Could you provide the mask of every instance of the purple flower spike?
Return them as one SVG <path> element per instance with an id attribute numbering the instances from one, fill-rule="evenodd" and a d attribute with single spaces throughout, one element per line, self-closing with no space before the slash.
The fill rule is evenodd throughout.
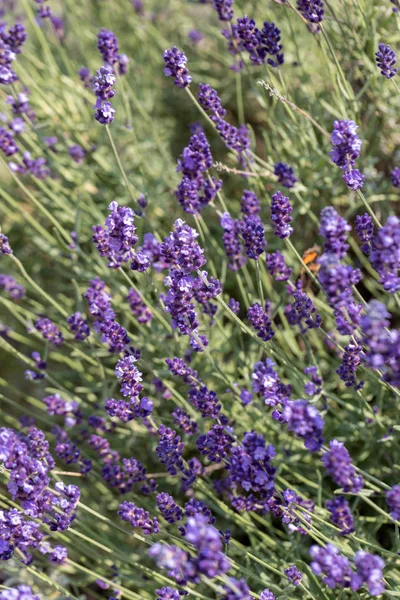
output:
<path id="1" fill-rule="evenodd" d="M 251 324 L 257 332 L 258 337 L 259 337 L 264 341 L 269 341 L 274 336 L 274 332 L 272 328 L 272 323 L 268 315 L 264 309 L 257 303 L 256 303 L 249 307 L 248 312 L 248 318 Z"/>
<path id="2" fill-rule="evenodd" d="M 382 44 L 379 44 L 379 50 L 375 53 L 377 66 L 380 70 L 382 75 L 388 79 L 390 79 L 396 75 L 398 69 L 393 66 L 397 63 L 397 58 L 395 52 L 391 49 L 390 45 Z"/>
<path id="3" fill-rule="evenodd" d="M 179 51 L 175 45 L 173 48 L 165 50 L 164 55 L 165 68 L 164 69 L 164 75 L 174 77 L 174 81 L 175 85 L 181 88 L 184 88 L 189 86 L 192 80 L 192 78 L 186 66 L 187 62 L 187 58 L 183 52 Z"/>
<path id="4" fill-rule="evenodd" d="M 361 475 L 358 475 L 352 461 L 349 453 L 342 442 L 336 440 L 332 440 L 329 445 L 329 450 L 322 455 L 321 459 L 328 472 L 337 485 L 341 486 L 345 492 L 349 492 L 356 493 L 362 489 L 364 485 L 364 481 Z"/>
<path id="5" fill-rule="evenodd" d="M 341 259 L 346 255 L 349 245 L 346 241 L 351 228 L 347 221 L 339 215 L 333 207 L 326 207 L 321 211 L 320 222 L 320 234 L 325 240 L 324 247 L 325 251 L 336 255 Z"/>
<path id="6" fill-rule="evenodd" d="M 400 485 L 396 485 L 386 492 L 386 500 L 391 512 L 390 513 L 391 517 L 396 520 L 400 520 Z"/>
<path id="7" fill-rule="evenodd" d="M 272 196 L 271 209 L 271 219 L 275 226 L 275 235 L 282 239 L 289 237 L 293 231 L 293 228 L 289 225 L 292 220 L 291 213 L 293 209 L 288 198 L 279 191 Z"/>
<path id="8" fill-rule="evenodd" d="M 8 237 L 1 233 L 0 234 L 0 252 L 5 255 L 14 253 L 13 252 L 9 243 Z"/>

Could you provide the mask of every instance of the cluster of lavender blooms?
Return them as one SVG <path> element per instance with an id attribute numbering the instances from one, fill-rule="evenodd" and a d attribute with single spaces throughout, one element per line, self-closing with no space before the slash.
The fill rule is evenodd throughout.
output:
<path id="1" fill-rule="evenodd" d="M 59 545 L 52 545 L 51 539 L 41 527 L 41 523 L 48 526 L 51 532 L 66 531 L 75 518 L 76 509 L 80 495 L 80 489 L 74 485 L 66 485 L 61 481 L 57 481 L 51 490 L 51 476 L 55 466 L 54 460 L 49 451 L 49 444 L 41 430 L 31 426 L 24 432 L 18 433 L 14 430 L 3 427 L 0 430 L 0 462 L 7 471 L 8 477 L 7 489 L 13 500 L 20 506 L 21 510 L 16 508 L 0 511 L 0 529 L 1 533 L 0 552 L 0 560 L 10 560 L 17 551 L 25 564 L 31 564 L 35 558 L 32 552 L 36 550 L 47 556 L 51 562 L 61 563 L 67 558 L 67 549 Z"/>
<path id="2" fill-rule="evenodd" d="M 280 42 L 280 31 L 272 22 L 264 22 L 262 30 L 258 29 L 254 20 L 245 15 L 241 18 L 238 18 L 235 30 L 236 34 L 241 41 L 240 50 L 248 52 L 252 64 L 257 65 L 261 65 L 266 62 L 271 66 L 276 68 L 284 63 L 284 55 L 282 51 L 283 46 Z"/>
<path id="3" fill-rule="evenodd" d="M 330 138 L 333 148 L 330 154 L 331 160 L 344 171 L 342 178 L 350 189 L 355 191 L 360 190 L 363 186 L 365 177 L 359 170 L 354 168 L 361 151 L 362 142 L 357 133 L 358 127 L 354 121 L 350 120 L 338 120 L 334 122 L 334 128 Z"/>
<path id="4" fill-rule="evenodd" d="M 178 162 L 177 171 L 182 172 L 182 179 L 177 188 L 176 192 L 176 196 L 183 210 L 188 213 L 194 214 L 201 211 L 205 206 L 212 202 L 222 185 L 222 181 L 216 179 L 208 174 L 208 170 L 212 167 L 213 163 L 210 147 L 206 137 L 204 133 L 200 132 L 191 136 L 189 144 L 184 150 Z"/>
<path id="5" fill-rule="evenodd" d="M 12 26 L 8 28 L 5 22 L 2 22 L 0 26 L 0 45 L 1 49 L 0 70 L 0 84 L 5 85 L 11 84 L 18 80 L 18 78 L 15 72 L 11 67 L 16 55 L 21 53 L 21 49 L 27 38 L 25 26 L 20 23 L 16 23 Z"/>
<path id="6" fill-rule="evenodd" d="M 124 54 L 119 54 L 119 46 L 117 38 L 113 32 L 102 28 L 98 34 L 98 49 L 103 58 L 105 64 L 110 66 L 113 68 L 117 67 L 119 75 L 123 75 L 127 73 L 129 58 Z"/>

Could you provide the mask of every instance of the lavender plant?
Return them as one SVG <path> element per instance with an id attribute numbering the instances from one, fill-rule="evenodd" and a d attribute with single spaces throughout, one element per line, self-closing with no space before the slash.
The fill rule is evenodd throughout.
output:
<path id="1" fill-rule="evenodd" d="M 201 600 L 356 599 L 400 596 L 399 555 L 400 495 L 397 409 L 400 396 L 400 222 L 397 207 L 400 177 L 397 117 L 400 104 L 396 64 L 398 2 L 329 1 L 277 1 L 264 6 L 237 0 L 156 1 L 57 3 L 52 0 L 24 0 L 2 3 L 0 78 L 1 96 L 0 161 L 2 174 L 0 196 L 0 600 L 82 599 L 177 600 L 186 596 Z"/>

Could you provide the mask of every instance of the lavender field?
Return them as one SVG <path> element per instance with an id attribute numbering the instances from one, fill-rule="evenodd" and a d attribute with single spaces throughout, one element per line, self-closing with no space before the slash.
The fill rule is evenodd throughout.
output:
<path id="1" fill-rule="evenodd" d="M 374 597 L 400 599 L 400 208 L 400 89 L 396 52 L 400 45 L 400 1 L 393 0 L 1 0 L 0 13 L 0 600 L 217 600 L 362 600 Z"/>

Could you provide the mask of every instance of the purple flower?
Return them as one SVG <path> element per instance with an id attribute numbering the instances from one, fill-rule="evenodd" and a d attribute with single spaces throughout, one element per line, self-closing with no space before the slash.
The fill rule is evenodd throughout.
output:
<path id="1" fill-rule="evenodd" d="M 196 270 L 200 269 L 206 262 L 204 255 L 204 251 L 196 241 L 199 234 L 192 228 L 179 218 L 174 222 L 174 231 L 167 237 L 165 237 L 161 247 L 161 254 L 168 266 L 172 267 L 176 267 L 180 269 L 182 275 L 187 275 Z"/>
<path id="2" fill-rule="evenodd" d="M 201 414 L 203 418 L 217 418 L 221 410 L 221 405 L 215 392 L 210 390 L 205 386 L 196 387 L 192 386 L 189 391 L 188 397 L 189 401 Z"/>
<path id="3" fill-rule="evenodd" d="M 13 134 L 2 127 L 0 127 L 0 148 L 3 153 L 8 157 L 13 155 L 19 152 L 19 148 L 14 139 Z"/>
<path id="4" fill-rule="evenodd" d="M 128 355 L 117 362 L 115 370 L 116 377 L 121 381 L 121 386 L 120 391 L 123 396 L 130 396 L 132 398 L 137 398 L 143 389 L 143 385 L 141 384 L 142 378 L 142 374 L 135 365 L 137 359 L 132 355 Z"/>
<path id="5" fill-rule="evenodd" d="M 258 198 L 255 193 L 249 190 L 244 190 L 241 200 L 241 211 L 244 216 L 258 215 L 260 212 L 260 202 Z"/>
<path id="6" fill-rule="evenodd" d="M 324 208 L 321 212 L 320 219 L 320 235 L 325 239 L 324 250 L 328 253 L 335 254 L 340 259 L 344 258 L 350 245 L 346 242 L 348 233 L 352 229 L 345 219 L 340 216 L 333 207 L 329 206 Z"/>
<path id="7" fill-rule="evenodd" d="M 382 75 L 388 79 L 389 79 L 395 76 L 398 70 L 398 69 L 393 66 L 397 63 L 397 58 L 395 52 L 391 49 L 390 45 L 382 44 L 379 44 L 379 50 L 375 53 L 377 66 L 380 70 Z"/>
<path id="8" fill-rule="evenodd" d="M 345 346 L 343 355 L 342 362 L 337 372 L 341 380 L 345 382 L 346 387 L 354 387 L 356 390 L 361 388 L 364 382 L 357 384 L 355 376 L 357 369 L 362 363 L 363 347 L 358 344 L 351 343 Z"/>
<path id="9" fill-rule="evenodd" d="M 132 502 L 124 501 L 119 507 L 118 514 L 123 521 L 127 521 L 133 528 L 141 528 L 144 534 L 148 535 L 158 533 L 159 529 L 159 523 L 157 517 L 151 518 L 148 512 L 143 509 L 138 507 Z"/>
<path id="10" fill-rule="evenodd" d="M 269 317 L 265 310 L 257 303 L 256 303 L 249 307 L 248 312 L 248 318 L 250 322 L 253 327 L 257 332 L 257 336 L 261 338 L 264 341 L 268 341 L 274 336 L 274 332 L 272 328 L 272 322 Z"/>
<path id="11" fill-rule="evenodd" d="M 302 574 L 296 566 L 293 565 L 288 568 L 284 570 L 284 572 L 287 577 L 289 581 L 292 585 L 296 586 L 300 585 L 300 584 L 302 580 Z"/>
<path id="12" fill-rule="evenodd" d="M 224 574 L 231 568 L 230 562 L 222 552 L 222 541 L 218 531 L 212 526 L 208 524 L 208 519 L 203 515 L 197 514 L 192 517 L 188 517 L 185 536 L 186 541 L 193 545 L 196 551 L 196 555 L 191 560 L 194 573 L 190 580 L 198 582 L 200 574 L 211 579 Z"/>
<path id="13" fill-rule="evenodd" d="M 222 600 L 252 600 L 253 596 L 250 595 L 250 589 L 245 580 L 243 579 L 238 580 L 230 576 L 229 581 L 223 588 L 223 591 L 219 598 Z"/>
<path id="14" fill-rule="evenodd" d="M 266 246 L 264 226 L 260 218 L 257 215 L 245 216 L 240 226 L 241 233 L 243 238 L 247 256 L 252 259 L 257 260 L 264 251 Z"/>
<path id="15" fill-rule="evenodd" d="M 116 112 L 109 102 L 105 102 L 102 106 L 98 107 L 95 112 L 95 118 L 100 124 L 106 125 L 112 123 L 114 119 L 115 112 Z"/>
<path id="16" fill-rule="evenodd" d="M 8 293 L 12 299 L 17 300 L 22 299 L 25 295 L 25 290 L 23 286 L 17 283 L 15 279 L 12 276 L 4 274 L 0 274 L 0 287 L 4 289 L 4 291 Z"/>
<path id="17" fill-rule="evenodd" d="M 364 487 L 364 481 L 361 475 L 358 475 L 352 461 L 349 453 L 342 442 L 333 439 L 329 444 L 329 450 L 322 455 L 321 459 L 329 474 L 337 485 L 341 486 L 345 492 L 357 493 Z"/>
<path id="18" fill-rule="evenodd" d="M 180 471 L 184 471 L 184 466 L 182 458 L 182 454 L 184 449 L 184 445 L 179 435 L 173 430 L 162 425 L 158 428 L 158 434 L 160 437 L 158 445 L 156 449 L 156 453 L 162 464 L 165 464 L 168 472 L 172 475 L 176 475 Z"/>
<path id="19" fill-rule="evenodd" d="M 112 65 L 118 62 L 119 56 L 119 50 L 118 41 L 115 35 L 112 31 L 107 31 L 106 29 L 102 28 L 98 34 L 98 43 L 97 45 L 105 63 Z"/>
<path id="20" fill-rule="evenodd" d="M 331 518 L 332 523 L 341 529 L 341 535 L 347 535 L 355 531 L 354 524 L 354 520 L 350 508 L 349 504 L 346 499 L 342 496 L 338 496 L 326 502 L 326 508 L 331 514 L 330 518 Z"/>
<path id="21" fill-rule="evenodd" d="M 368 588 L 369 593 L 373 596 L 380 596 L 385 590 L 385 583 L 383 580 L 383 569 L 385 565 L 384 561 L 379 556 L 368 553 L 360 549 L 355 556 L 355 563 L 357 571 L 357 575 Z"/>
<path id="22" fill-rule="evenodd" d="M 77 164 L 81 164 L 85 158 L 86 152 L 81 146 L 77 145 L 73 145 L 68 148 L 69 153 L 71 157 Z"/>
<path id="23" fill-rule="evenodd" d="M 192 435 L 196 433 L 198 429 L 198 426 L 196 422 L 190 419 L 190 416 L 181 408 L 177 407 L 172 413 L 172 417 L 175 424 L 183 431 L 187 434 Z"/>
<path id="24" fill-rule="evenodd" d="M 365 176 L 357 169 L 353 169 L 346 172 L 342 175 L 342 178 L 351 190 L 356 191 L 362 188 L 364 182 Z"/>
<path id="25" fill-rule="evenodd" d="M 85 88 L 91 88 L 93 83 L 93 78 L 91 75 L 89 68 L 85 67 L 81 67 L 78 72 L 79 76 L 81 80 L 84 84 Z"/>
<path id="26" fill-rule="evenodd" d="M 84 341 L 90 334 L 90 329 L 87 321 L 83 317 L 80 312 L 75 312 L 74 314 L 67 318 L 67 322 L 69 326 L 70 331 L 75 334 L 75 340 L 80 341 Z"/>
<path id="27" fill-rule="evenodd" d="M 374 227 L 372 219 L 368 213 L 363 214 L 365 215 L 357 215 L 355 221 L 355 229 L 359 237 L 361 242 L 363 242 L 361 249 L 366 255 L 370 255 L 371 251 L 371 242 L 374 236 Z"/>
<path id="28" fill-rule="evenodd" d="M 231 270 L 238 271 L 246 262 L 246 258 L 243 254 L 243 248 L 240 239 L 241 223 L 239 220 L 235 220 L 227 213 L 223 213 L 220 220 L 224 233 L 222 239 L 226 255 L 230 259 L 228 265 Z"/>
<path id="29" fill-rule="evenodd" d="M 156 592 L 157 596 L 156 600 L 180 600 L 181 597 L 178 590 L 176 590 L 170 587 L 162 587 L 164 588 L 157 589 Z"/>
<path id="30" fill-rule="evenodd" d="M 224 426 L 219 424 L 214 424 L 207 433 L 199 436 L 196 441 L 196 445 L 200 453 L 201 454 L 207 456 L 208 461 L 218 463 L 223 461 L 226 457 L 234 440 L 233 428 Z"/>
<path id="31" fill-rule="evenodd" d="M 128 206 L 120 206 L 116 201 L 112 201 L 108 207 L 110 212 L 105 222 L 105 226 L 98 225 L 92 227 L 93 235 L 93 240 L 101 256 L 106 256 L 109 261 L 108 266 L 111 268 L 119 268 L 122 264 L 133 260 L 135 256 L 135 252 L 133 248 L 139 239 L 136 233 L 136 227 L 134 223 L 134 213 Z"/>
<path id="32" fill-rule="evenodd" d="M 345 266 L 340 263 L 337 255 L 328 253 L 321 256 L 319 260 L 321 267 L 318 274 L 318 278 L 325 293 L 326 293 L 329 304 L 333 308 L 339 333 L 343 335 L 352 335 L 354 331 L 360 322 L 360 313 L 362 308 L 362 304 L 356 304 L 353 298 L 352 291 L 352 286 L 357 284 L 361 278 L 361 273 L 359 269 L 354 269 L 349 265 Z"/>
<path id="33" fill-rule="evenodd" d="M 339 167 L 347 171 L 351 170 L 360 154 L 362 143 L 362 141 L 357 134 L 358 127 L 353 120 L 338 120 L 334 122 L 334 129 L 330 137 L 331 142 L 334 148 L 330 153 L 331 160 Z"/>
<path id="34" fill-rule="evenodd" d="M 274 277 L 277 281 L 287 281 L 292 274 L 292 269 L 286 266 L 284 256 L 278 251 L 274 251 L 276 252 L 266 254 L 266 264 L 267 270 L 273 278 Z"/>
<path id="35" fill-rule="evenodd" d="M 282 403 L 285 404 L 288 400 L 291 392 L 291 388 L 282 384 L 277 373 L 272 367 L 276 364 L 268 358 L 264 362 L 260 361 L 254 365 L 254 370 L 252 374 L 253 391 L 264 399 L 266 406 L 275 406 Z"/>
<path id="36" fill-rule="evenodd" d="M 161 513 L 163 517 L 168 523 L 173 524 L 183 519 L 183 512 L 180 506 L 177 505 L 173 497 L 165 493 L 161 493 L 156 496 L 157 507 Z"/>
<path id="37" fill-rule="evenodd" d="M 276 469 L 271 465 L 271 460 L 275 455 L 275 448 L 271 445 L 266 445 L 263 436 L 252 432 L 247 432 L 244 437 L 241 444 L 236 446 L 232 447 L 228 466 L 229 482 L 233 491 L 240 491 L 242 495 L 235 495 L 232 499 L 233 506 L 239 510 L 262 512 L 268 511 L 268 501 L 271 497 L 274 491 L 274 478 Z"/>
<path id="38" fill-rule="evenodd" d="M 331 544 L 327 544 L 325 548 L 314 545 L 310 549 L 310 555 L 312 559 L 311 568 L 314 574 L 320 577 L 322 576 L 322 581 L 332 589 L 339 587 L 343 588 L 350 587 L 356 591 L 361 584 L 356 582 L 354 573 L 351 567 L 350 561 L 339 552 L 338 548 Z"/>
<path id="39" fill-rule="evenodd" d="M 312 300 L 307 295 L 307 294 L 300 289 L 292 288 L 291 291 L 294 299 L 294 303 L 285 307 L 285 314 L 288 320 L 291 325 L 299 325 L 302 332 L 303 333 L 309 329 L 317 328 L 321 326 L 322 320 L 321 316 L 316 312 L 316 308 Z"/>
<path id="40" fill-rule="evenodd" d="M 194 296 L 194 280 L 189 276 L 183 276 L 181 270 L 171 270 L 170 275 L 165 278 L 165 283 L 169 288 L 168 293 L 162 297 L 166 312 L 170 313 L 172 318 L 172 326 L 179 329 L 180 335 L 190 335 L 197 330 L 199 323 L 197 314 L 195 310 L 195 305 L 191 302 Z"/>
<path id="41" fill-rule="evenodd" d="M 45 340 L 49 340 L 52 344 L 56 345 L 60 345 L 64 340 L 62 333 L 58 329 L 56 325 L 48 318 L 40 318 L 36 320 L 35 325 L 36 330 L 40 332 Z"/>
<path id="42" fill-rule="evenodd" d="M 378 230 L 373 240 L 372 247 L 372 251 L 370 256 L 371 264 L 378 273 L 380 277 L 380 282 L 383 286 L 385 290 L 391 293 L 395 293 L 400 290 L 400 279 L 399 275 L 400 263 L 400 219 L 394 216 L 390 216 L 383 227 Z"/>
<path id="43" fill-rule="evenodd" d="M 323 435 L 324 422 L 319 412 L 315 407 L 305 400 L 288 401 L 283 409 L 282 417 L 288 424 L 288 430 L 295 433 L 296 436 L 303 438 L 305 447 L 312 452 L 319 451 L 324 440 Z"/>
<path id="44" fill-rule="evenodd" d="M 317 24 L 323 21 L 324 15 L 324 5 L 322 0 L 297 0 L 297 8 L 301 13 L 304 18 L 310 23 Z"/>
<path id="45" fill-rule="evenodd" d="M 391 517 L 396 520 L 400 520 L 400 485 L 394 485 L 391 489 L 386 492 L 386 500 L 391 512 L 390 513 Z"/>
<path id="46" fill-rule="evenodd" d="M 140 16 L 143 16 L 144 14 L 144 8 L 142 0 L 132 0 L 132 4 L 136 14 Z"/>
<path id="47" fill-rule="evenodd" d="M 184 88 L 189 86 L 192 80 L 192 79 L 186 66 L 187 62 L 187 58 L 183 52 L 179 51 L 175 45 L 173 48 L 165 50 L 163 57 L 165 62 L 164 75 L 174 77 L 174 84 L 180 88 Z"/>
<path id="48" fill-rule="evenodd" d="M 34 594 L 32 590 L 29 586 L 20 584 L 17 588 L 11 588 L 0 591 L 0 600 L 40 600 L 39 595 Z"/>
<path id="49" fill-rule="evenodd" d="M 281 162 L 277 162 L 274 167 L 274 173 L 278 178 L 278 183 L 288 188 L 293 188 L 298 180 L 294 173 L 294 169 L 288 165 Z"/>
<path id="50" fill-rule="evenodd" d="M 217 12 L 219 20 L 224 21 L 231 21 L 234 16 L 234 12 L 232 8 L 233 4 L 234 4 L 234 0 L 212 0 L 213 7 Z"/>
<path id="51" fill-rule="evenodd" d="M 275 600 L 275 596 L 267 587 L 261 594 L 260 596 L 260 600 Z"/>
<path id="52" fill-rule="evenodd" d="M 101 334 L 101 342 L 109 344 L 109 351 L 113 353 L 121 353 L 129 343 L 130 339 L 125 329 L 116 321 L 96 321 L 94 324 L 95 331 Z"/>
<path id="53" fill-rule="evenodd" d="M 392 185 L 396 188 L 400 188 L 400 167 L 395 167 L 391 172 L 391 179 Z"/>
<path id="54" fill-rule="evenodd" d="M 231 297 L 228 303 L 229 308 L 235 313 L 233 314 L 238 314 L 240 310 L 240 304 L 236 299 L 232 298 Z"/>
<path id="55" fill-rule="evenodd" d="M 211 88 L 208 84 L 204 84 L 200 83 L 199 86 L 198 96 L 198 100 L 200 105 L 210 116 L 213 121 L 216 122 L 221 118 L 224 118 L 226 114 L 226 110 L 222 107 L 221 100 L 217 93 L 215 89 Z"/>
<path id="56" fill-rule="evenodd" d="M 13 162 L 9 162 L 9 166 L 10 170 L 24 174 L 29 172 L 35 177 L 41 180 L 44 179 L 50 175 L 50 169 L 48 168 L 46 160 L 42 157 L 36 159 L 32 159 L 29 151 L 25 151 L 23 155 L 22 164 L 17 164 Z"/>
<path id="57" fill-rule="evenodd" d="M 272 196 L 271 209 L 271 219 L 275 226 L 274 234 L 282 239 L 289 237 L 293 231 L 293 228 L 289 225 L 292 220 L 291 213 L 293 209 L 288 198 L 279 191 Z"/>
<path id="58" fill-rule="evenodd" d="M 105 291 L 106 284 L 99 278 L 91 279 L 87 291 L 84 295 L 88 303 L 90 314 L 97 319 L 103 321 L 111 321 L 116 317 L 111 305 L 111 298 Z"/>
<path id="59" fill-rule="evenodd" d="M 8 33 L 3 29 L 0 35 L 3 40 L 15 54 L 21 53 L 21 48 L 24 43 L 28 37 L 26 31 L 25 26 L 19 23 L 15 23 L 14 25 L 10 27 Z"/>
<path id="60" fill-rule="evenodd" d="M 220 117 L 216 122 L 216 128 L 220 136 L 228 148 L 237 152 L 239 161 L 244 165 L 249 159 L 248 151 L 251 146 L 250 132 L 246 125 L 242 125 L 238 127 L 233 126 Z"/>
<path id="61" fill-rule="evenodd" d="M 199 30 L 193 29 L 189 31 L 188 36 L 189 40 L 196 45 L 200 43 L 201 42 L 203 38 L 203 35 Z"/>
<path id="62" fill-rule="evenodd" d="M 114 97 L 115 91 L 113 88 L 116 82 L 116 78 L 113 71 L 111 66 L 105 65 L 96 71 L 96 75 L 93 79 L 93 91 L 98 99 L 96 103 L 95 108 L 100 108 L 103 101 L 107 101 Z M 111 106 L 110 104 L 107 105 Z"/>
<path id="63" fill-rule="evenodd" d="M 147 306 L 138 294 L 132 287 L 127 294 L 126 299 L 128 302 L 131 309 L 132 313 L 139 323 L 143 324 L 150 323 L 153 317 L 151 310 Z"/>

